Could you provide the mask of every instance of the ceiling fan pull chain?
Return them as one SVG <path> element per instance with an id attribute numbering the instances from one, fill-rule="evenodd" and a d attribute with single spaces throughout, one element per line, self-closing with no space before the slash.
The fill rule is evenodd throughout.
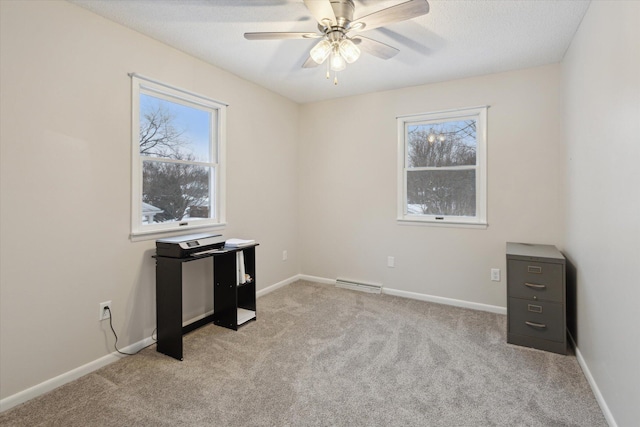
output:
<path id="1" fill-rule="evenodd" d="M 334 85 L 337 85 L 338 84 L 337 73 L 337 71 L 334 75 Z"/>

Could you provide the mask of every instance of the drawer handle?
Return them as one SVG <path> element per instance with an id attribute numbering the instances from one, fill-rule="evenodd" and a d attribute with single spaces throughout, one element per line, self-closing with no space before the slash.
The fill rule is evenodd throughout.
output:
<path id="1" fill-rule="evenodd" d="M 537 328 L 541 328 L 542 329 L 547 327 L 546 324 L 542 324 L 528 321 L 525 321 L 525 325 L 526 323 L 529 327 L 530 326 Z"/>
<path id="2" fill-rule="evenodd" d="M 546 287 L 546 285 L 536 284 L 526 283 L 525 281 L 524 285 L 531 288 L 538 289 L 545 289 Z"/>
<path id="3" fill-rule="evenodd" d="M 541 274 L 542 272 L 542 267 L 538 266 L 527 266 L 527 271 L 528 273 Z"/>

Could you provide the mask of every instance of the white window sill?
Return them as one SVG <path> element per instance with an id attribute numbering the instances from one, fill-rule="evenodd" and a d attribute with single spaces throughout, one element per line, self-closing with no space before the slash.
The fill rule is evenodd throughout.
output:
<path id="1" fill-rule="evenodd" d="M 449 221 L 437 220 L 413 219 L 398 218 L 397 221 L 398 225 L 407 226 L 423 226 L 434 227 L 457 228 L 488 229 L 488 224 L 484 222 L 480 223 L 462 222 Z"/>
<path id="2" fill-rule="evenodd" d="M 134 242 L 152 240 L 156 240 L 159 238 L 171 237 L 186 234 L 196 230 L 199 232 L 206 231 L 206 229 L 213 231 L 218 231 L 226 226 L 226 222 L 214 225 L 210 224 L 199 226 L 194 226 L 182 227 L 178 229 L 175 228 L 164 230 L 137 231 L 130 234 L 130 240 Z"/>

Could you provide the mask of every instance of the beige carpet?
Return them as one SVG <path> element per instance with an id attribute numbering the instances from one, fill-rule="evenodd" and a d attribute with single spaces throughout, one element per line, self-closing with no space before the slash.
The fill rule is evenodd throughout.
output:
<path id="1" fill-rule="evenodd" d="M 210 325 L 184 336 L 184 361 L 180 362 L 156 352 L 154 345 L 38 398 L 0 414 L 1 426 L 590 426 L 607 425 L 574 355 L 564 356 L 505 344 L 506 316 L 382 295 L 376 295 L 299 281 L 258 299 L 258 318 L 236 332 Z"/>

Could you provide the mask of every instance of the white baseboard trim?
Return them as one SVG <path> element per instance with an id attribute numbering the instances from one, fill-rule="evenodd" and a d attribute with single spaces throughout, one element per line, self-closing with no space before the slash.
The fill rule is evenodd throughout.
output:
<path id="1" fill-rule="evenodd" d="M 98 359 L 59 375 L 34 386 L 0 400 L 0 412 L 3 412 L 13 407 L 46 393 L 114 362 L 126 356 L 114 352 Z M 299 280 L 299 275 L 296 275 L 256 292 L 256 297 L 260 297 L 269 293 L 279 288 Z M 133 353 L 156 342 L 150 336 L 125 348 L 120 350 L 129 353 Z M 214 313 L 210 311 L 183 322 L 183 326 L 203 318 Z"/>
<path id="2" fill-rule="evenodd" d="M 302 274 L 299 274 L 298 277 L 299 280 L 311 281 L 312 282 L 324 284 L 334 285 L 336 284 L 336 280 L 335 279 L 331 279 L 320 277 Z"/>
<path id="3" fill-rule="evenodd" d="M 0 400 L 0 412 L 3 412 L 13 407 L 44 394 L 81 377 L 119 360 L 126 356 L 114 351 L 114 352 L 79 367 L 71 370 L 27 389 Z M 138 342 L 119 350 L 129 353 L 133 353 L 156 342 L 150 336 Z"/>
<path id="4" fill-rule="evenodd" d="M 292 283 L 298 280 L 300 275 L 296 275 L 289 278 L 272 285 L 269 286 L 258 291 L 256 291 L 256 297 L 258 298 L 276 290 L 277 289 Z"/>
<path id="5" fill-rule="evenodd" d="M 48 392 L 116 361 L 125 356 L 115 352 L 105 356 L 10 396 L 0 400 L 0 412 L 4 411 Z M 413 299 L 449 305 L 502 314 L 506 314 L 506 308 L 453 299 L 387 288 L 383 288 L 382 293 Z M 335 285 L 336 280 L 303 274 L 298 274 L 256 292 L 256 298 L 260 297 L 299 280 L 304 280 L 322 284 Z M 152 337 L 148 337 L 121 350 L 125 352 L 133 353 L 154 343 Z M 587 376 L 606 417 L 608 413 L 608 419 L 613 420 L 608 409 L 604 411 L 605 405 L 600 394 L 596 392 L 597 387 L 593 388 L 595 383 L 591 377 Z M 213 313 L 208 312 L 184 323 L 190 323 Z M 616 426 L 615 422 L 609 422 L 611 426 Z"/>
<path id="6" fill-rule="evenodd" d="M 203 319 L 208 316 L 213 314 L 213 309 L 202 314 L 196 316 L 188 320 L 184 321 L 183 321 L 182 325 L 183 327 L 202 319 Z"/>
<path id="7" fill-rule="evenodd" d="M 382 293 L 385 294 L 423 301 L 432 302 L 447 305 L 500 314 L 506 315 L 506 308 L 498 306 L 484 304 L 467 301 L 412 292 L 389 288 L 382 286 Z M 305 280 L 323 284 L 335 285 L 337 280 L 301 274 L 296 277 L 300 280 Z"/>
<path id="8" fill-rule="evenodd" d="M 0 413 L 41 395 L 119 360 L 126 356 L 114 352 L 29 388 L 0 400 Z M 506 314 L 506 308 L 502 307 L 406 291 L 382 287 L 382 292 L 389 295 L 430 302 L 501 314 Z M 590 386 L 606 420 L 610 427 L 617 427 L 617 424 L 602 395 L 572 335 L 569 333 L 569 338 L 575 350 L 577 360 Z M 322 284 L 335 285 L 336 280 L 308 275 L 298 274 L 256 292 L 256 297 L 260 297 L 299 280 L 304 280 Z M 150 336 L 142 340 L 122 349 L 123 352 L 133 353 L 156 342 Z M 206 313 L 184 323 L 190 323 L 214 312 Z"/>
<path id="9" fill-rule="evenodd" d="M 504 307 L 497 306 L 461 300 L 418 293 L 394 289 L 383 287 L 382 292 L 385 294 L 403 297 L 417 300 L 437 303 L 447 305 L 494 313 L 506 315 L 506 308 Z"/>
<path id="10" fill-rule="evenodd" d="M 616 427 L 618 426 L 601 393 L 594 378 L 591 373 L 586 362 L 581 353 L 571 333 L 568 333 L 570 341 L 574 348 L 577 360 L 591 388 L 595 398 L 600 407 L 607 422 L 610 427 Z"/>

